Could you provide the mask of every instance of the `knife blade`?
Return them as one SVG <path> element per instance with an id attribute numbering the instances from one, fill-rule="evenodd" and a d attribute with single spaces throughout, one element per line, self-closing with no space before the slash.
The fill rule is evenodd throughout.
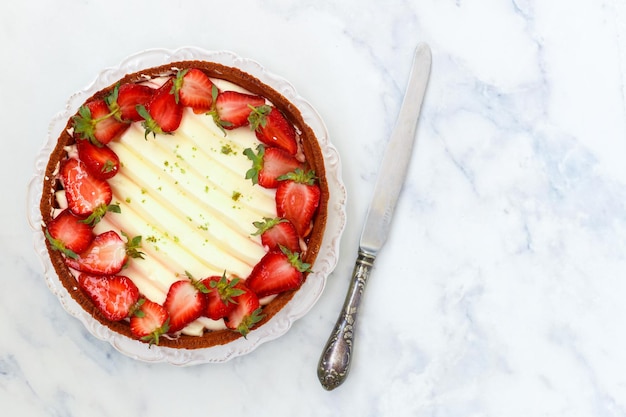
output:
<path id="1" fill-rule="evenodd" d="M 398 117 L 382 160 L 373 194 L 361 234 L 357 256 L 349 288 L 343 306 L 333 330 L 322 352 L 317 371 L 320 382 L 326 390 L 332 390 L 344 382 L 350 369 L 357 316 L 363 293 L 375 260 L 389 234 L 394 210 L 404 182 L 410 161 L 422 104 L 429 78 L 432 58 L 430 49 L 427 44 L 421 43 L 416 48 L 405 94 Z"/>

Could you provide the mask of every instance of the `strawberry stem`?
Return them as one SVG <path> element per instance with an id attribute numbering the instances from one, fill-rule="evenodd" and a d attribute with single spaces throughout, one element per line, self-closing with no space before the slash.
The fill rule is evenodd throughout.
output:
<path id="1" fill-rule="evenodd" d="M 287 257 L 291 265 L 299 271 L 302 272 L 312 272 L 311 268 L 311 264 L 305 263 L 300 259 L 300 253 L 296 252 L 292 252 L 287 248 L 279 244 L 281 250 Z"/>
<path id="2" fill-rule="evenodd" d="M 141 340 L 149 343 L 149 346 L 153 345 L 158 345 L 160 336 L 166 334 L 169 330 L 169 317 L 164 324 L 160 327 L 156 328 L 152 333 L 141 338 Z"/>
<path id="3" fill-rule="evenodd" d="M 145 130 L 144 137 L 147 141 L 148 134 L 152 133 L 153 137 L 156 138 L 156 134 L 163 134 L 165 133 L 155 120 L 152 117 L 147 110 L 144 105 L 137 105 L 136 109 L 138 113 L 144 120 L 142 124 Z"/>
<path id="4" fill-rule="evenodd" d="M 175 101 L 178 105 L 180 99 L 180 95 L 179 93 L 183 86 L 184 81 L 184 77 L 187 73 L 189 69 L 185 69 L 183 70 L 179 70 L 177 73 L 172 86 L 171 92 L 174 96 L 175 97 Z"/>
<path id="5" fill-rule="evenodd" d="M 282 175 L 277 178 L 279 180 L 291 180 L 298 183 L 309 185 L 314 185 L 317 178 L 314 170 L 310 170 L 305 172 L 300 168 L 298 168 L 292 172 Z"/>
<path id="6" fill-rule="evenodd" d="M 254 325 L 261 321 L 264 317 L 262 313 L 262 309 L 263 308 L 259 307 L 250 314 L 243 318 L 242 322 L 238 325 L 236 330 L 245 338 L 247 338 L 247 336 Z"/>
<path id="7" fill-rule="evenodd" d="M 256 236 L 261 235 L 268 230 L 280 223 L 287 222 L 287 220 L 279 217 L 273 218 L 264 217 L 262 222 L 253 222 L 253 226 L 257 228 L 256 232 L 252 233 L 252 236 Z"/>
<path id="8" fill-rule="evenodd" d="M 248 117 L 249 124 L 252 131 L 256 131 L 261 127 L 265 127 L 267 124 L 267 116 L 271 112 L 272 108 L 268 105 L 263 105 L 256 107 L 249 104 L 248 106 L 252 111 Z"/>
<path id="9" fill-rule="evenodd" d="M 185 270 L 185 275 L 187 276 L 194 287 L 200 292 L 204 294 L 206 294 L 210 292 L 210 291 L 203 282 L 194 278 L 190 272 L 186 271 Z"/>
<path id="10" fill-rule="evenodd" d="M 141 248 L 142 236 L 136 236 L 131 238 L 122 230 L 121 233 L 127 240 L 126 247 L 126 251 L 127 255 L 131 258 L 137 258 L 144 259 L 144 253 L 138 250 Z"/>
<path id="11" fill-rule="evenodd" d="M 74 259 L 78 259 L 78 255 L 73 251 L 65 247 L 65 245 L 59 240 L 52 237 L 47 229 L 46 229 L 44 233 L 46 238 L 50 243 L 53 249 L 61 252 L 67 256 L 68 257 Z"/>
<path id="12" fill-rule="evenodd" d="M 141 306 L 145 303 L 146 299 L 145 298 L 141 298 L 130 308 L 129 313 L 129 317 L 135 316 L 141 318 L 145 316 L 145 314 L 143 310 L 141 310 Z"/>
<path id="13" fill-rule="evenodd" d="M 85 219 L 80 221 L 92 227 L 99 223 L 104 216 L 108 212 L 121 213 L 121 209 L 118 203 L 114 204 L 107 205 L 103 204 L 99 206 Z"/>
<path id="14" fill-rule="evenodd" d="M 114 87 L 112 91 L 109 95 L 105 97 L 105 101 L 108 107 L 111 112 L 110 114 L 116 119 L 121 122 L 125 122 L 121 117 L 121 108 L 118 103 L 118 100 L 120 83 L 118 82 Z"/>
<path id="15" fill-rule="evenodd" d="M 235 288 L 240 279 L 236 277 L 229 281 L 226 276 L 226 272 L 225 270 L 222 276 L 219 281 L 210 281 L 210 287 L 217 290 L 221 300 L 227 305 L 230 303 L 238 304 L 233 298 L 238 296 L 244 293 L 245 291 L 239 288 Z"/>
<path id="16" fill-rule="evenodd" d="M 252 167 L 246 172 L 245 179 L 251 179 L 253 184 L 258 184 L 259 173 L 263 168 L 264 165 L 263 158 L 265 151 L 265 147 L 260 144 L 256 147 L 258 152 L 256 155 L 251 148 L 246 148 L 242 153 L 249 158 L 252 162 Z"/>

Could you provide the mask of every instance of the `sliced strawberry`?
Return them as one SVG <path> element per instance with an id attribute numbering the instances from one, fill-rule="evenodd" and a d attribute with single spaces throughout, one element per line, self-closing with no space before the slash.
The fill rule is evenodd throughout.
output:
<path id="1" fill-rule="evenodd" d="M 234 298 L 237 306 L 224 318 L 226 326 L 230 329 L 236 330 L 246 337 L 255 324 L 262 320 L 263 317 L 258 296 L 242 282 L 238 282 L 235 287 L 241 290 L 243 292 Z"/>
<path id="2" fill-rule="evenodd" d="M 195 68 L 179 71 L 174 82 L 174 92 L 177 102 L 184 106 L 192 108 L 195 113 L 202 113 L 210 111 L 213 103 L 214 85 L 208 76 L 202 71 Z"/>
<path id="3" fill-rule="evenodd" d="M 106 180 L 111 178 L 117 174 L 120 166 L 120 160 L 116 153 L 110 148 L 107 145 L 97 146 L 86 140 L 79 140 L 77 144 L 78 156 L 80 160 L 84 163 L 86 169 L 95 177 L 102 180 Z"/>
<path id="4" fill-rule="evenodd" d="M 129 127 L 128 123 L 122 122 L 115 118 L 104 99 L 91 101 L 80 107 L 76 116 L 72 117 L 74 133 L 79 139 L 86 139 L 97 145 L 106 144 L 117 138 Z"/>
<path id="5" fill-rule="evenodd" d="M 299 253 L 294 253 L 285 248 L 276 251 L 268 252 L 255 266 L 246 281 L 248 288 L 256 293 L 259 298 L 299 288 L 303 281 L 304 276 L 303 272 L 310 272 L 310 265 L 302 262 Z"/>
<path id="6" fill-rule="evenodd" d="M 110 95 L 106 99 L 107 104 L 118 120 L 135 122 L 143 120 L 137 111 L 137 105 L 146 106 L 154 94 L 155 90 L 146 85 L 131 83 L 127 83 L 120 86 L 116 86 Z"/>
<path id="7" fill-rule="evenodd" d="M 276 188 L 279 184 L 279 177 L 293 171 L 298 168 L 301 168 L 301 164 L 296 158 L 279 148 L 267 147 L 260 145 L 257 148 L 257 155 L 251 148 L 246 148 L 243 153 L 252 161 L 253 165 L 251 169 L 246 172 L 246 179 L 251 179 L 254 184 L 258 184 L 265 188 Z"/>
<path id="8" fill-rule="evenodd" d="M 264 222 L 254 222 L 253 224 L 258 230 L 252 235 L 260 235 L 263 246 L 269 251 L 279 250 L 281 246 L 288 248 L 291 252 L 299 252 L 299 240 L 298 235 L 293 225 L 288 220 L 279 218 L 264 218 Z"/>
<path id="9" fill-rule="evenodd" d="M 45 234 L 54 249 L 60 251 L 70 258 L 77 258 L 79 253 L 87 249 L 94 239 L 94 235 L 90 226 L 74 215 L 69 209 L 65 209 L 52 220 L 48 223 Z"/>
<path id="10" fill-rule="evenodd" d="M 77 258 L 65 258 L 66 265 L 78 271 L 92 274 L 105 275 L 113 275 L 119 273 L 126 264 L 130 258 L 142 258 L 143 254 L 138 249 L 141 243 L 141 237 L 139 236 L 132 239 L 128 238 L 128 242 L 124 242 L 116 232 L 111 230 L 97 235 L 87 249 L 79 254 Z"/>
<path id="11" fill-rule="evenodd" d="M 112 190 L 107 182 L 98 178 L 91 174 L 84 163 L 76 159 L 71 158 L 65 161 L 61 167 L 60 176 L 65 192 L 69 208 L 77 217 L 85 218 L 88 224 L 93 225 L 97 223 L 107 211 L 119 212 L 119 205 L 110 205 L 112 198 Z"/>
<path id="12" fill-rule="evenodd" d="M 173 333 L 183 329 L 187 325 L 201 316 L 206 311 L 206 294 L 208 290 L 202 282 L 194 279 L 188 275 L 188 279 L 185 279 L 174 282 L 170 287 L 165 301 L 163 305 L 170 315 L 169 332 Z"/>
<path id="13" fill-rule="evenodd" d="M 146 106 L 138 105 L 137 110 L 140 116 L 144 119 L 143 123 L 146 138 L 151 133 L 155 136 L 157 134 L 170 133 L 176 130 L 179 126 L 181 122 L 183 113 L 183 107 L 177 103 L 174 94 L 172 93 L 173 81 L 170 79 L 158 89 Z"/>
<path id="14" fill-rule="evenodd" d="M 130 329 L 132 334 L 136 337 L 151 344 L 158 344 L 160 335 L 161 336 L 169 331 L 169 326 L 168 322 L 169 316 L 167 310 L 159 304 L 146 299 L 141 299 L 138 303 L 138 307 L 134 311 L 130 319 Z"/>
<path id="15" fill-rule="evenodd" d="M 128 277 L 119 275 L 109 276 L 83 274 L 79 274 L 78 281 L 79 286 L 93 302 L 100 312 L 110 321 L 118 321 L 128 317 L 133 307 L 137 303 L 139 296 L 139 292 L 136 286 Z"/>
<path id="16" fill-rule="evenodd" d="M 282 181 L 277 189 L 275 196 L 278 216 L 285 218 L 293 224 L 300 237 L 305 237 L 310 233 L 311 227 L 311 221 L 319 204 L 321 192 L 319 188 L 315 183 L 315 176 L 313 170 L 306 173 L 299 169 L 280 178 Z"/>
<path id="17" fill-rule="evenodd" d="M 225 129 L 233 129 L 238 127 L 245 126 L 249 124 L 248 118 L 254 107 L 262 106 L 265 102 L 264 97 L 233 91 L 225 91 L 220 93 L 217 97 L 215 105 L 217 116 L 217 121 L 219 125 Z"/>
<path id="18" fill-rule="evenodd" d="M 243 293 L 243 291 L 235 287 L 240 280 L 236 278 L 229 280 L 225 273 L 221 276 L 212 276 L 201 281 L 208 288 L 207 299 L 207 307 L 204 315 L 214 320 L 222 319 L 235 308 L 236 304 L 233 298 Z"/>
<path id="19" fill-rule="evenodd" d="M 278 109 L 272 106 L 264 105 L 255 108 L 249 117 L 251 129 L 255 131 L 256 138 L 267 145 L 279 147 L 287 152 L 291 155 L 295 155 L 297 152 L 296 134 L 293 126 Z"/>

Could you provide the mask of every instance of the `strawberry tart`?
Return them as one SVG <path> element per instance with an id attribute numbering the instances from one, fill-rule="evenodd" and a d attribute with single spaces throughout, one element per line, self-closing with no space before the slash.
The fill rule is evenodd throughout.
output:
<path id="1" fill-rule="evenodd" d="M 70 117 L 53 145 L 43 171 L 39 210 L 47 255 L 62 286 L 86 313 L 113 333 L 151 348 L 200 349 L 223 345 L 251 335 L 281 311 L 314 272 L 328 220 L 329 193 L 324 156 L 317 138 L 297 107 L 282 93 L 239 68 L 192 58 L 129 72 L 87 97 Z"/>

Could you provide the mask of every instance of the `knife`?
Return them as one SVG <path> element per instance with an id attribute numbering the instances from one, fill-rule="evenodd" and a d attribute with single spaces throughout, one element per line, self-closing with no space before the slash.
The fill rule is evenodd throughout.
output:
<path id="1" fill-rule="evenodd" d="M 431 63 L 431 51 L 427 44 L 421 43 L 416 48 L 407 88 L 400 112 L 384 155 L 360 239 L 359 247 L 350 285 L 341 311 L 320 358 L 317 371 L 320 382 L 326 390 L 331 390 L 342 384 L 347 376 L 351 362 L 356 321 L 359 307 L 365 287 L 375 260 L 388 235 L 395 206 L 406 176 L 416 132 L 419 115 L 430 73 Z"/>

